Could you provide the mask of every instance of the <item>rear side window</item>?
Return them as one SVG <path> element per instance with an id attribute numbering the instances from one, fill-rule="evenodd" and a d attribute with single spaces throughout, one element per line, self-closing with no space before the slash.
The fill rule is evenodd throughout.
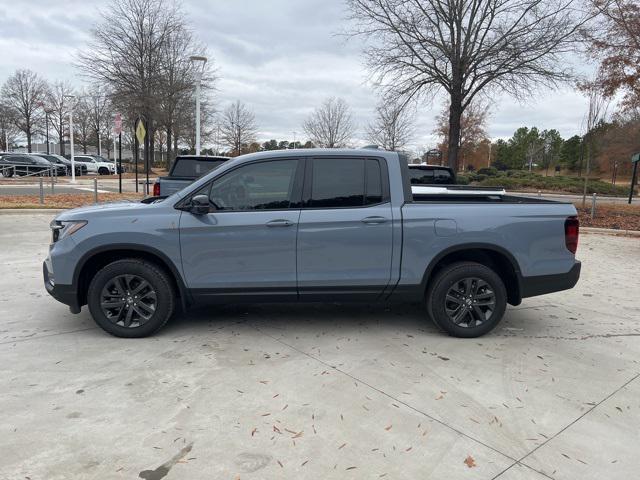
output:
<path id="1" fill-rule="evenodd" d="M 353 159 L 329 158 L 327 159 L 313 159 L 312 164 L 312 177 L 310 197 L 306 207 L 315 208 L 334 208 L 357 207 L 380 203 L 383 197 L 381 170 L 379 162 L 373 159 Z"/>
<path id="2" fill-rule="evenodd" d="M 178 158 L 171 173 L 171 176 L 182 177 L 188 177 L 197 178 L 212 170 L 222 164 L 225 160 L 204 160 L 185 158 Z"/>

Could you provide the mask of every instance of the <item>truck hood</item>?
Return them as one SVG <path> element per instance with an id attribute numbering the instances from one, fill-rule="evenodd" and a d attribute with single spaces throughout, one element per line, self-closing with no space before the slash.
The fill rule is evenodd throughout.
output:
<path id="1" fill-rule="evenodd" d="M 94 205 L 81 207 L 65 211 L 56 217 L 56 220 L 87 220 L 96 215 L 111 214 L 134 214 L 138 211 L 150 208 L 152 205 L 138 202 L 126 201 L 120 202 L 105 203 Z"/>

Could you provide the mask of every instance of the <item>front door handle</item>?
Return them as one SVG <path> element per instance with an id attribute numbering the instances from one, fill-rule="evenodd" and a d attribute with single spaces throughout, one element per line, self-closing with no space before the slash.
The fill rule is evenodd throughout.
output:
<path id="1" fill-rule="evenodd" d="M 277 220 L 273 220 L 266 223 L 266 226 L 271 227 L 288 227 L 293 225 L 294 224 L 292 221 L 284 219 L 275 219 Z"/>
<path id="2" fill-rule="evenodd" d="M 368 216 L 370 217 L 366 217 L 360 221 L 366 224 L 379 224 L 387 222 L 388 219 L 384 217 L 380 216 Z"/>

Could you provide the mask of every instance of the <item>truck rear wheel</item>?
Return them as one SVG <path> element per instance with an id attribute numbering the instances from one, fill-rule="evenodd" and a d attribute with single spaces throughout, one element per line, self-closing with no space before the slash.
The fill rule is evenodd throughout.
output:
<path id="1" fill-rule="evenodd" d="M 487 266 L 473 262 L 459 262 L 445 267 L 437 274 L 427 292 L 426 299 L 428 311 L 434 323 L 451 335 L 456 337 L 471 338 L 478 337 L 492 330 L 499 322 L 505 313 L 507 301 L 507 294 L 504 284 L 498 274 Z"/>
<path id="2" fill-rule="evenodd" d="M 153 263 L 139 259 L 131 258 L 116 261 L 99 270 L 90 282 L 87 294 L 88 307 L 96 323 L 107 332 L 117 337 L 137 338 L 151 335 L 165 325 L 173 313 L 175 305 L 175 295 L 170 279 L 165 271 Z"/>

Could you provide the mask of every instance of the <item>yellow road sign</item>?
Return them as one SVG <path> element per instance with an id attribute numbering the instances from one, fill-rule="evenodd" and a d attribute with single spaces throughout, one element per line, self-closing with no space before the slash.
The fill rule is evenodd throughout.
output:
<path id="1" fill-rule="evenodd" d="M 146 130 L 144 126 L 143 121 L 139 121 L 136 130 L 136 136 L 138 140 L 139 143 L 142 144 L 146 135 Z"/>

